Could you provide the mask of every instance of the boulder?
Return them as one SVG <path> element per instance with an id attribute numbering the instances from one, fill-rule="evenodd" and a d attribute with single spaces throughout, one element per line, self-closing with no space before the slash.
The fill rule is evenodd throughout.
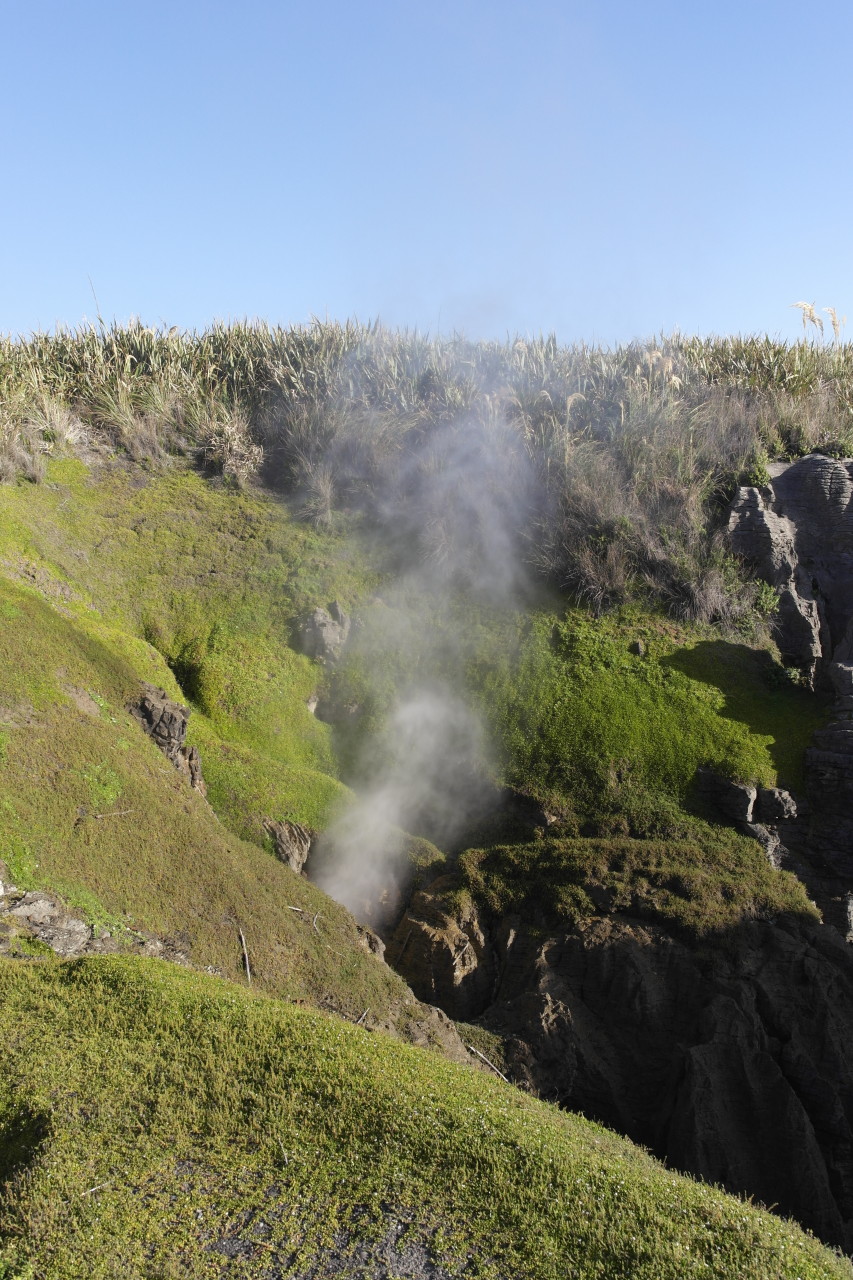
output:
<path id="1" fill-rule="evenodd" d="M 273 840 L 276 856 L 299 875 L 302 871 L 311 851 L 314 833 L 300 824 L 286 820 L 278 822 L 271 819 L 263 819 L 263 827 Z"/>
<path id="2" fill-rule="evenodd" d="M 192 788 L 206 796 L 206 785 L 203 779 L 200 756 L 197 747 L 187 747 L 185 742 L 190 709 L 169 698 L 165 691 L 143 681 L 143 692 L 139 700 L 128 707 L 130 713 L 170 761 L 188 780 Z"/>
<path id="3" fill-rule="evenodd" d="M 356 926 L 358 937 L 358 943 L 362 948 L 380 959 L 384 959 L 386 948 L 385 943 L 378 934 L 367 926 L 357 922 Z"/>
<path id="4" fill-rule="evenodd" d="M 706 767 L 700 767 L 697 771 L 697 784 L 700 791 L 720 814 L 729 821 L 737 823 L 752 823 L 754 806 L 757 798 L 757 789 L 752 786 L 729 779 Z"/>
<path id="5" fill-rule="evenodd" d="M 331 664 L 338 660 L 350 633 L 351 620 L 336 600 L 331 603 L 328 609 L 317 607 L 301 620 L 297 628 L 300 647 L 303 653 L 324 663 Z"/>
<path id="6" fill-rule="evenodd" d="M 791 819 L 796 818 L 798 813 L 798 807 L 796 801 L 789 791 L 778 788 L 759 788 L 754 806 L 753 815 L 756 822 L 764 824 L 773 824 Z"/>

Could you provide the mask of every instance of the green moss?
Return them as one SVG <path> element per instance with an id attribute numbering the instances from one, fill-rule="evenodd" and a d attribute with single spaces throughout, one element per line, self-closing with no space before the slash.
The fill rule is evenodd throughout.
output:
<path id="1" fill-rule="evenodd" d="M 682 1280 L 687 1264 L 698 1276 L 744 1280 L 828 1280 L 851 1276 L 850 1265 L 798 1229 L 742 1201 L 674 1174 L 628 1143 L 598 1126 L 531 1099 L 500 1081 L 307 1010 L 252 996 L 229 984 L 150 960 L 97 959 L 44 966 L 0 965 L 0 1081 L 0 1128 L 11 1163 L 0 1223 L 0 1255 L 17 1276 L 31 1263 L 45 1280 L 145 1275 L 218 1277 L 225 1262 L 217 1244 L 244 1240 L 239 1275 L 303 1273 L 325 1243 L 382 1239 L 390 1212 L 408 1222 L 408 1239 L 425 1241 L 436 1263 L 458 1267 L 469 1257 L 472 1275 L 562 1280 L 568 1264 L 581 1280 Z"/>
<path id="2" fill-rule="evenodd" d="M 793 913 L 818 921 L 820 915 L 808 898 L 802 883 L 792 874 L 773 869 L 756 843 L 729 830 L 711 828 L 696 821 L 694 839 L 665 841 L 621 839 L 541 839 L 529 844 L 466 851 L 458 865 L 461 888 L 499 917 L 516 912 L 535 925 L 569 925 L 595 912 L 603 890 L 609 910 L 627 912 L 655 920 L 695 940 L 730 931 L 746 921 Z"/>
<path id="3" fill-rule="evenodd" d="M 636 817 L 631 827 L 638 834 L 656 834 L 643 826 L 641 810 L 660 806 L 644 804 L 643 797 L 661 798 L 665 809 L 690 797 L 698 765 L 710 765 L 731 776 L 765 785 L 801 785 L 803 751 L 826 713 L 822 701 L 801 689 L 773 686 L 774 660 L 768 651 L 708 636 L 699 629 L 684 629 L 653 615 L 627 611 L 597 620 L 576 609 L 563 617 L 542 613 L 519 623 L 516 647 L 481 667 L 478 681 L 484 706 L 502 743 L 510 779 L 524 790 L 567 802 L 585 823 L 620 810 Z"/>

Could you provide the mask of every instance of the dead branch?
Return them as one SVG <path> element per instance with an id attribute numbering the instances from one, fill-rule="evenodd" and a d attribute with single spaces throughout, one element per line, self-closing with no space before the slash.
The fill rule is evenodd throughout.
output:
<path id="1" fill-rule="evenodd" d="M 507 1084 L 511 1083 L 505 1075 L 480 1051 L 475 1046 L 468 1044 L 466 1048 L 481 1059 L 497 1075 Z"/>
<path id="2" fill-rule="evenodd" d="M 247 981 L 250 986 L 252 980 L 249 959 L 245 937 L 242 928 L 238 927 L 238 931 L 242 946 L 243 956 L 245 965 Z"/>

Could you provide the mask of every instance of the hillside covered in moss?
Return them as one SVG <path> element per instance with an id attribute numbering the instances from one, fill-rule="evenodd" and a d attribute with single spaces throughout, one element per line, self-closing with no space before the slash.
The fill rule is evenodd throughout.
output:
<path id="1" fill-rule="evenodd" d="M 739 489 L 765 485 L 775 460 L 849 453 L 849 349 L 683 339 L 607 352 L 534 342 L 476 346 L 350 325 L 287 331 L 235 326 L 189 336 L 142 328 L 58 333 L 0 346 L 0 1014 L 1 1276 L 142 1275 L 843 1276 L 850 1265 L 790 1224 L 671 1171 L 575 1111 L 631 1136 L 677 1167 L 794 1215 L 831 1245 L 850 1246 L 844 1138 L 851 1120 L 846 1076 L 829 1083 L 853 1007 L 853 978 L 835 915 L 845 886 L 808 857 L 807 754 L 832 705 L 829 687 L 787 662 L 774 640 L 780 592 L 726 541 L 729 504 Z M 618 1082 L 630 1069 L 591 1027 L 613 1023 L 653 1062 L 635 1028 L 673 1006 L 681 1040 L 642 1086 L 675 1102 L 659 1114 Z M 186 752 L 201 758 L 200 787 L 141 729 L 137 707 L 149 688 L 186 713 Z M 720 799 L 725 791 L 799 801 L 790 822 L 733 817 Z M 753 1148 L 774 1105 L 792 1135 L 766 1158 L 782 1170 L 775 1183 Z M 311 844 L 304 875 L 283 862 L 276 833 L 294 823 Z M 340 645 L 308 643 L 318 619 L 343 619 Z M 806 1141 L 813 1194 L 785 1171 Z M 46 928 L 57 912 L 81 924 L 73 947 Z M 820 1013 L 810 982 L 834 992 L 833 1013 Z M 743 1047 L 721 1067 L 718 1035 Z M 693 1083 L 704 1052 L 707 1106 Z M 745 1118 L 721 1134 L 726 1104 Z M 786 983 L 803 1001 L 782 1009 Z"/>

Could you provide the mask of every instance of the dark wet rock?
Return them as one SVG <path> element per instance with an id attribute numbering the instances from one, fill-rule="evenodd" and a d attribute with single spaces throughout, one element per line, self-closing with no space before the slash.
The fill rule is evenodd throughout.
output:
<path id="1" fill-rule="evenodd" d="M 435 999 L 452 1017 L 478 1023 L 503 1038 L 508 1073 L 521 1085 L 625 1133 L 679 1169 L 757 1199 L 797 1218 L 830 1243 L 853 1248 L 853 1056 L 853 955 L 836 930 L 795 918 L 744 923 L 716 946 L 692 945 L 655 925 L 620 913 L 586 918 L 573 927 L 548 933 L 515 917 L 492 919 L 460 903 L 451 877 L 416 896 L 388 951 L 419 997 Z"/>
<path id="2" fill-rule="evenodd" d="M 818 860 L 835 874 L 844 877 L 849 886 L 853 881 L 853 698 L 844 695 L 835 703 L 828 726 L 814 732 L 811 746 L 806 750 L 805 767 L 809 802 L 811 809 L 808 841 L 809 855 Z"/>
<path id="3" fill-rule="evenodd" d="M 200 756 L 197 747 L 186 747 L 187 722 L 191 713 L 189 708 L 170 699 L 164 691 L 143 681 L 143 692 L 139 700 L 128 707 L 131 714 L 171 762 L 187 779 L 194 789 L 206 796 L 206 786 L 203 779 Z"/>
<path id="4" fill-rule="evenodd" d="M 754 807 L 753 816 L 758 823 L 774 823 L 783 822 L 798 816 L 798 807 L 795 799 L 788 790 L 777 788 L 759 788 Z"/>
<path id="5" fill-rule="evenodd" d="M 315 833 L 300 824 L 286 820 L 279 822 L 269 819 L 263 819 L 264 828 L 273 840 L 276 856 L 296 873 L 301 873 L 310 854 Z"/>
<path id="6" fill-rule="evenodd" d="M 757 798 L 757 789 L 752 786 L 727 778 L 706 767 L 700 767 L 697 771 L 697 785 L 700 792 L 725 820 L 736 823 L 752 823 L 754 806 Z"/>
<path id="7" fill-rule="evenodd" d="M 317 719 L 331 725 L 346 725 L 355 723 L 362 713 L 362 705 L 352 700 L 340 700 L 332 694 L 314 700 L 312 710 Z"/>
<path id="8" fill-rule="evenodd" d="M 351 630 L 351 619 L 336 600 L 331 603 L 328 610 L 318 606 L 301 620 L 297 629 L 300 646 L 303 653 L 322 662 L 329 664 L 336 662 L 340 656 Z"/>

